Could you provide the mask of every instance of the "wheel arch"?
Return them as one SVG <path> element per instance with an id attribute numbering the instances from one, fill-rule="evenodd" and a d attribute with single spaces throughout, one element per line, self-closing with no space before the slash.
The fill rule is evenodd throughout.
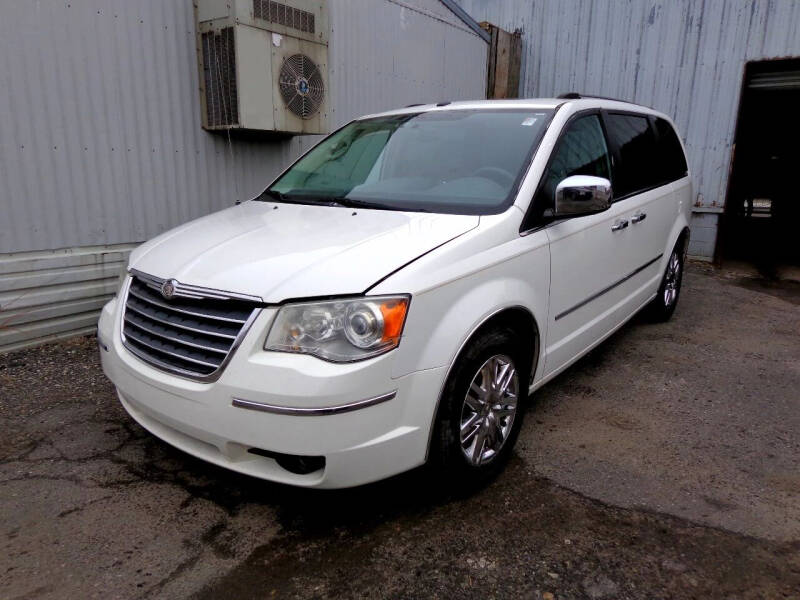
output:
<path id="1" fill-rule="evenodd" d="M 529 356 L 531 367 L 528 384 L 525 389 L 526 393 L 535 376 L 541 352 L 541 331 L 533 313 L 527 308 L 521 305 L 514 305 L 501 308 L 486 316 L 483 320 L 476 324 L 460 345 L 447 367 L 436 401 L 429 430 L 425 461 L 430 457 L 431 444 L 442 397 L 454 366 L 473 340 L 478 336 L 489 330 L 504 326 L 510 326 L 516 331 L 522 331 L 529 335 L 532 342 L 529 351 Z"/>
<path id="2" fill-rule="evenodd" d="M 660 273 L 664 273 L 672 251 L 677 248 L 682 244 L 681 252 L 684 263 L 688 253 L 689 242 L 691 233 L 689 225 L 685 218 L 681 217 L 673 225 L 670 231 L 666 246 L 659 262 L 660 266 Z"/>
<path id="3" fill-rule="evenodd" d="M 686 257 L 688 253 L 688 250 L 691 232 L 689 226 L 685 225 L 680 232 L 676 241 L 676 246 L 679 245 L 681 246 L 682 257 L 685 263 Z"/>
<path id="4" fill-rule="evenodd" d="M 530 379 L 534 378 L 541 345 L 540 338 L 540 330 L 533 314 L 528 308 L 520 305 L 515 305 L 502 308 L 489 315 L 473 329 L 456 353 L 448 367 L 448 376 L 451 369 L 463 352 L 477 336 L 488 330 L 504 326 L 508 326 L 515 331 L 522 332 L 523 339 L 533 340 L 528 349 L 531 364 Z"/>

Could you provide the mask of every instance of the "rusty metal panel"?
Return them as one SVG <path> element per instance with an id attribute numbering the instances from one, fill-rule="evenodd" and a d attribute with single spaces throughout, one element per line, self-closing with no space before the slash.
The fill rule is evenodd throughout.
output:
<path id="1" fill-rule="evenodd" d="M 510 32 L 506 31 L 488 22 L 483 22 L 479 25 L 490 34 L 490 40 L 487 76 L 487 97 L 496 99 L 511 98 L 517 98 L 519 91 L 521 55 L 522 50 L 521 35 L 520 31 Z"/>
<path id="2" fill-rule="evenodd" d="M 800 55 L 800 3 L 795 0 L 743 0 L 732 2 L 709 0 L 678 0 L 667 2 L 653 0 L 599 1 L 565 0 L 460 0 L 460 5 L 478 21 L 488 21 L 507 30 L 523 29 L 522 97 L 548 97 L 571 91 L 615 97 L 648 105 L 673 116 L 685 142 L 697 196 L 697 210 L 713 214 L 723 207 L 745 62 Z M 697 251 L 707 254 L 712 243 L 704 243 Z"/>

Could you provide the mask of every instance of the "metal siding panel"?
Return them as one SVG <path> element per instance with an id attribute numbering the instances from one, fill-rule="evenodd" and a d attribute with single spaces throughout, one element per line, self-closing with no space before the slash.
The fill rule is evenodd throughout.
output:
<path id="1" fill-rule="evenodd" d="M 448 8 L 444 3 L 437 0 L 386 0 L 401 6 L 409 7 L 411 10 L 416 9 L 426 16 L 431 16 L 444 22 L 466 33 L 471 33 L 477 37 L 477 33 L 472 31 L 469 25 Z"/>
<path id="2" fill-rule="evenodd" d="M 329 3 L 332 32 L 329 61 L 331 73 L 335 125 L 340 124 L 360 114 L 384 110 L 411 103 L 478 98 L 485 98 L 485 73 L 487 44 L 455 19 L 459 26 L 455 27 L 404 6 L 407 2 L 354 0 L 347 3 Z"/>
<path id="3" fill-rule="evenodd" d="M 16 311 L 3 312 L 0 321 L 18 327 L 24 324 L 30 324 L 83 313 L 93 312 L 95 320 L 99 311 L 108 300 L 110 296 L 101 296 L 101 297 L 82 299 L 54 304 L 49 304 L 39 307 L 27 308 Z"/>
<path id="4" fill-rule="evenodd" d="M 0 255 L 0 352 L 38 343 L 67 335 L 90 331 L 96 322 L 99 310 L 116 290 L 119 274 L 126 264 L 132 244 L 51 251 L 40 251 Z"/>

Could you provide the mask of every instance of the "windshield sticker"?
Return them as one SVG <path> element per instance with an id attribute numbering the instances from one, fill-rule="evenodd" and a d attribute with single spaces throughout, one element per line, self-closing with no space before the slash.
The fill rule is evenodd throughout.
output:
<path id="1" fill-rule="evenodd" d="M 529 118 L 524 119 L 521 124 L 523 126 L 530 126 L 534 125 L 538 118 L 534 117 L 527 117 Z"/>

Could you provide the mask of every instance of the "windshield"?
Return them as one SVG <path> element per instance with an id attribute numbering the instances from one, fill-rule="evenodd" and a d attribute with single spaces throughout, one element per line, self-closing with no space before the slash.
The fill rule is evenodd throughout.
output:
<path id="1" fill-rule="evenodd" d="M 324 140 L 290 168 L 262 195 L 288 202 L 325 203 L 388 209 L 466 214 L 489 214 L 501 212 L 508 206 L 552 115 L 552 109 L 497 109 L 436 111 L 372 118 L 352 122 Z"/>

